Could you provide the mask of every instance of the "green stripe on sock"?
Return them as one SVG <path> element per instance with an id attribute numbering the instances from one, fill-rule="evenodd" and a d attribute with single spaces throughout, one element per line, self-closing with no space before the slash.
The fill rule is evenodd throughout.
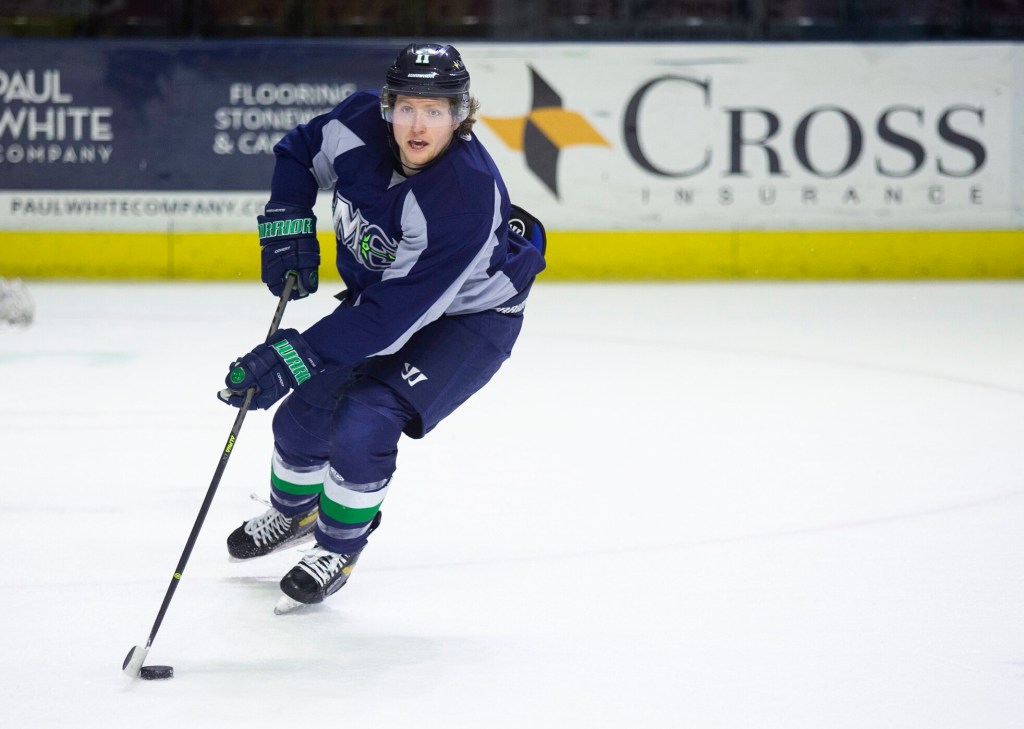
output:
<path id="1" fill-rule="evenodd" d="M 336 521 L 347 524 L 355 524 L 367 522 L 373 519 L 377 512 L 380 510 L 381 504 L 365 508 L 353 508 L 331 501 L 325 497 L 320 498 L 320 508 L 323 513 Z"/>
<path id="2" fill-rule="evenodd" d="M 286 493 L 294 495 L 317 495 L 323 492 L 323 483 L 309 484 L 297 484 L 286 481 L 272 472 L 271 475 L 271 480 L 274 487 Z"/>

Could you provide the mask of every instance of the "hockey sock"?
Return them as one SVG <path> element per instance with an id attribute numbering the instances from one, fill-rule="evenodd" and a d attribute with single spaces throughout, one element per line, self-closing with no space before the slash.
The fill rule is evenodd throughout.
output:
<path id="1" fill-rule="evenodd" d="M 365 484 L 357 484 L 346 481 L 335 469 L 331 468 L 324 483 L 324 490 L 320 500 L 320 516 L 316 530 L 318 543 L 330 551 L 343 554 L 356 552 L 364 546 L 372 522 L 379 510 L 389 488 L 389 479 Z"/>
<path id="2" fill-rule="evenodd" d="M 328 463 L 309 466 L 292 466 L 284 461 L 279 451 L 275 448 L 272 456 L 271 473 L 271 502 L 276 509 L 286 516 L 293 516 L 307 511 L 323 491 L 325 474 L 328 468 Z"/>

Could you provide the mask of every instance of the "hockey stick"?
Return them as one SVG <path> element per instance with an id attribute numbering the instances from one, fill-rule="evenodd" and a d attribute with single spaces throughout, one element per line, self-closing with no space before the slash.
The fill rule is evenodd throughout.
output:
<path id="1" fill-rule="evenodd" d="M 177 586 L 180 581 L 210 507 L 245 418 L 256 392 L 256 388 L 250 388 L 246 392 L 196 520 L 177 565 L 147 641 L 145 645 L 137 645 L 131 648 L 124 661 L 122 669 L 128 676 L 152 679 L 172 678 L 174 670 L 168 666 L 157 666 L 143 667 L 146 656 L 156 636 Z M 268 339 L 276 332 L 280 325 L 285 309 L 297 280 L 295 272 L 289 272 L 274 317 L 267 335 Z"/>

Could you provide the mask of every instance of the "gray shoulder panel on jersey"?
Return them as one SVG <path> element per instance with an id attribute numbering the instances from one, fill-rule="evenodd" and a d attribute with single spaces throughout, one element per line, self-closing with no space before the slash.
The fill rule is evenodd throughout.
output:
<path id="1" fill-rule="evenodd" d="M 444 314 L 467 313 L 485 311 L 507 300 L 517 293 L 510 279 L 502 271 L 492 277 L 486 276 L 491 254 L 499 242 L 493 232 L 501 223 L 501 199 L 499 187 L 495 183 L 495 192 L 492 232 L 469 264 L 433 304 L 404 332 L 391 345 L 371 356 L 387 355 L 397 351 L 420 329 Z M 396 257 L 390 268 L 383 273 L 382 280 L 407 276 L 427 246 L 427 222 L 414 194 L 410 192 L 405 202 L 402 215 L 403 240 L 396 253 Z"/>
<path id="2" fill-rule="evenodd" d="M 317 181 L 319 188 L 323 190 L 331 189 L 337 180 L 333 165 L 333 161 L 339 156 L 364 144 L 360 138 L 339 120 L 332 120 L 323 127 L 321 147 L 313 159 L 313 166 L 311 171 Z"/>

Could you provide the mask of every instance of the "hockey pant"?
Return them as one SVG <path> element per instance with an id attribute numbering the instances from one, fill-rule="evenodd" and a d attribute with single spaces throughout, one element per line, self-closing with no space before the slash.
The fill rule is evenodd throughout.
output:
<path id="1" fill-rule="evenodd" d="M 402 434 L 420 439 L 487 383 L 509 356 L 522 326 L 522 316 L 488 312 L 438 319 L 415 334 L 397 353 L 369 359 L 353 373 L 325 374 L 313 378 L 285 399 L 276 412 L 273 420 L 274 446 L 271 471 L 271 499 L 274 507 L 289 517 L 308 511 L 313 502 L 320 499 L 316 536 L 318 544 L 336 553 L 353 553 L 365 547 L 371 523 L 386 496 L 397 465 L 398 442 Z"/>

